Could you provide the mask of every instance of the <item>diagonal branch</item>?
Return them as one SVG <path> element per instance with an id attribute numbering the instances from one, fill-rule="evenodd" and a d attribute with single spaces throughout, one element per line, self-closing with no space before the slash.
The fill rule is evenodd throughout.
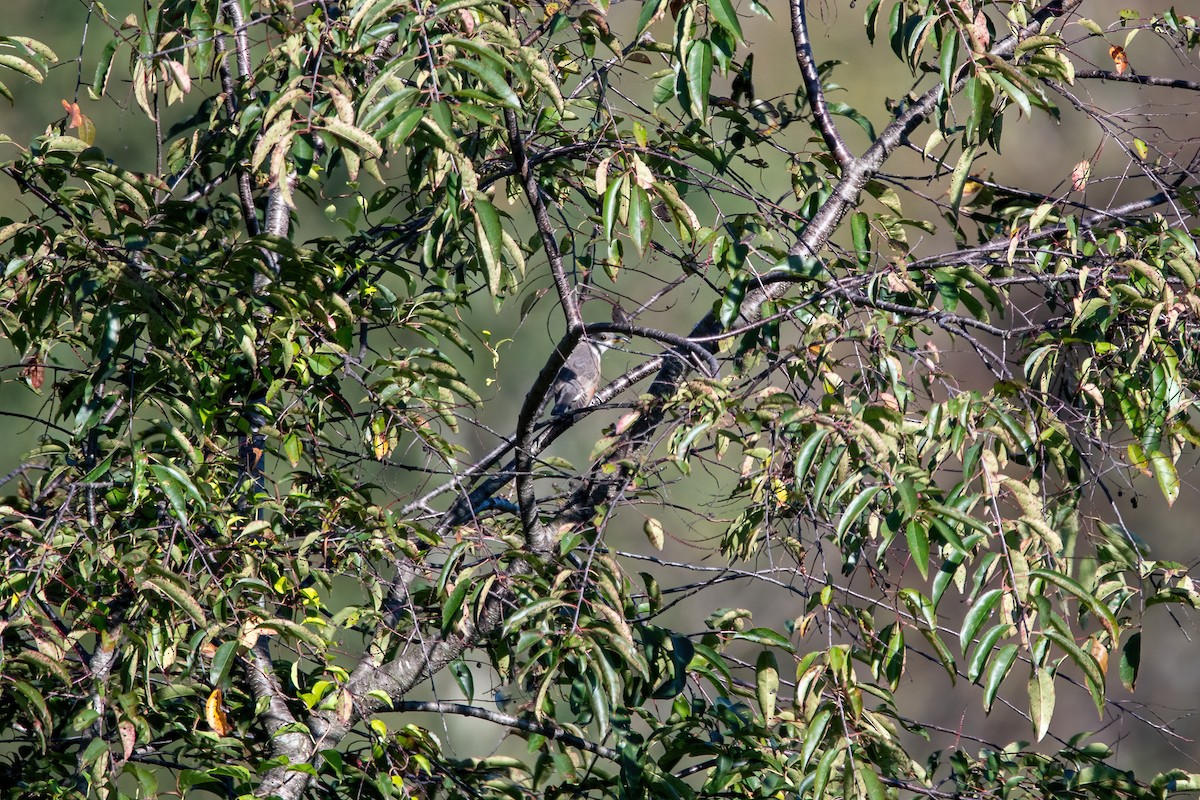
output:
<path id="1" fill-rule="evenodd" d="M 829 197 L 814 215 L 788 252 L 790 256 L 815 260 L 837 230 L 842 220 L 857 204 L 860 193 L 893 153 L 904 144 L 908 136 L 936 111 L 944 96 L 944 85 L 939 82 L 922 95 L 885 128 L 863 155 L 844 165 L 842 177 Z M 561 519 L 579 518 L 581 512 L 610 500 L 627 480 L 634 455 L 649 444 L 665 413 L 663 400 L 673 395 L 689 371 L 692 362 L 677 348 L 664 358 L 663 364 L 649 390 L 655 401 L 613 449 L 611 460 L 595 467 L 579 489 L 565 501 L 558 514 Z M 761 318 L 763 305 L 782 297 L 790 291 L 791 281 L 770 282 L 746 294 L 734 324 L 738 326 L 753 325 Z M 1037 32 L 1045 20 L 1055 15 L 1049 5 L 1031 16 L 1029 25 L 993 45 L 991 55 L 1002 58 L 1010 57 L 1022 39 Z M 695 325 L 689 338 L 714 342 L 708 346 L 716 349 L 715 341 L 705 338 L 720 335 L 723 327 L 719 315 L 713 310 Z M 966 83 L 972 63 L 960 67 L 951 85 L 951 94 L 959 92 Z M 1083 0 L 1068 0 L 1062 5 L 1065 12 L 1073 10 Z M 615 464 L 625 465 L 613 476 L 606 476 L 604 470 Z"/>

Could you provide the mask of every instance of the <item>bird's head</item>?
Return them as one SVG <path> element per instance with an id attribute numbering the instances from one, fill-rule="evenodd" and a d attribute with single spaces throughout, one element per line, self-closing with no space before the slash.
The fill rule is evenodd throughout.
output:
<path id="1" fill-rule="evenodd" d="M 598 355 L 602 354 L 609 349 L 615 346 L 626 338 L 615 332 L 606 331 L 588 337 L 589 344 Z"/>

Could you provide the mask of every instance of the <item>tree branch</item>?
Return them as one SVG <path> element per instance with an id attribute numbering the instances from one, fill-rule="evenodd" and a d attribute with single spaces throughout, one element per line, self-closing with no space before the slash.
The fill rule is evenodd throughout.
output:
<path id="1" fill-rule="evenodd" d="M 286 726 L 295 726 L 296 720 L 287 706 L 283 690 L 275 676 L 269 651 L 269 637 L 261 635 L 243 662 L 252 694 L 260 704 L 265 700 L 266 707 L 262 714 L 261 719 L 270 739 L 273 754 L 286 756 L 291 763 L 303 763 L 309 759 L 315 747 L 312 738 L 297 730 L 279 733 Z M 278 794 L 283 797 L 296 797 L 307 787 L 309 777 L 306 773 L 289 771 L 285 769 L 272 769 L 261 784 L 260 792 L 264 795 Z"/>
<path id="2" fill-rule="evenodd" d="M 585 332 L 578 302 L 573 289 L 568 282 L 552 224 L 535 174 L 530 164 L 515 112 L 507 109 L 505 115 L 511 153 L 525 193 L 530 204 L 543 247 L 548 259 L 553 280 L 567 324 L 567 332 L 542 370 L 526 398 L 519 415 L 515 438 L 517 495 L 523 531 L 537 553 L 545 548 L 549 538 L 539 527 L 535 492 L 531 474 L 532 456 L 528 447 L 534 421 L 556 375 Z"/>
<path id="3" fill-rule="evenodd" d="M 862 156 L 850 161 L 830 196 L 804 227 L 788 255 L 815 260 L 849 211 L 856 206 L 862 189 L 880 170 L 886 161 L 914 130 L 931 116 L 942 101 L 945 87 L 939 82 L 923 94 L 888 125 Z M 664 415 L 663 400 L 675 392 L 689 369 L 689 360 L 677 349 L 664 357 L 663 364 L 649 390 L 656 402 L 628 430 L 608 461 L 594 468 L 588 481 L 562 505 L 557 517 L 566 518 L 569 511 L 577 518 L 580 509 L 592 508 L 611 499 L 615 491 L 627 481 L 629 466 L 624 466 L 613 476 L 605 476 L 603 470 L 614 464 L 632 464 L 632 456 L 648 444 Z M 791 281 L 780 281 L 766 284 L 747 294 L 743 301 L 735 325 L 753 325 L 761 316 L 762 306 L 783 296 L 790 290 Z M 1029 25 L 994 45 L 990 54 L 1003 58 L 1010 57 L 1021 39 L 1037 32 L 1044 21 L 1054 15 L 1049 5 L 1032 15 Z M 714 310 L 696 324 L 688 338 L 708 341 L 723 331 L 720 317 Z M 959 67 L 951 86 L 952 93 L 960 92 L 970 74 L 971 62 Z M 1063 5 L 1063 14 L 1072 11 L 1083 0 L 1068 0 Z"/>
<path id="4" fill-rule="evenodd" d="M 241 8 L 237 0 L 225 0 L 220 7 L 229 17 L 234 30 L 236 56 L 240 79 L 248 79 L 250 68 L 248 47 Z M 215 40 L 216 48 L 221 57 L 219 61 L 219 71 L 227 117 L 232 122 L 236 119 L 238 110 L 236 88 L 227 58 L 227 48 L 224 36 L 216 36 Z M 238 196 L 248 233 L 252 236 L 258 235 L 259 228 L 249 172 L 244 166 L 238 166 L 237 171 Z"/>
<path id="5" fill-rule="evenodd" d="M 573 734 L 558 726 L 547 723 L 515 717 L 475 706 L 441 701 L 401 701 L 394 704 L 392 710 L 401 711 L 427 712 L 470 717 L 480 719 L 528 733 L 541 735 L 573 747 L 616 762 L 620 757 L 617 751 L 591 742 Z"/>
<path id="6" fill-rule="evenodd" d="M 789 0 L 792 30 L 796 59 L 802 75 L 809 104 L 814 114 L 816 125 L 822 136 L 828 149 L 840 166 L 846 168 L 853 160 L 853 156 L 846 145 L 832 118 L 827 105 L 817 66 L 813 56 L 805 9 L 805 0 Z"/>
<path id="7" fill-rule="evenodd" d="M 1193 91 L 1200 91 L 1200 82 L 1182 79 L 1132 74 L 1133 73 L 1119 74 L 1113 71 L 1095 70 L 1076 70 L 1075 79 L 1097 79 L 1109 81 L 1134 83 L 1143 85 L 1185 89 Z"/>

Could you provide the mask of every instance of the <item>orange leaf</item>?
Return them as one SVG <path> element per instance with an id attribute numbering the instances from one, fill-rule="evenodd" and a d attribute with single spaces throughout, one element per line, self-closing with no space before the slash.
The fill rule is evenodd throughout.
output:
<path id="1" fill-rule="evenodd" d="M 60 101 L 68 117 L 68 122 L 67 129 L 76 128 L 82 126 L 83 118 L 78 104 L 64 99 Z"/>
<path id="2" fill-rule="evenodd" d="M 1115 65 L 1115 70 L 1118 75 L 1124 75 L 1130 68 L 1128 58 L 1123 47 L 1113 45 L 1110 47 L 1109 54 Z"/>
<path id="3" fill-rule="evenodd" d="M 212 691 L 205 704 L 205 719 L 210 728 L 220 736 L 225 736 L 232 732 L 233 727 L 222 706 L 223 696 L 222 690 L 218 688 Z"/>

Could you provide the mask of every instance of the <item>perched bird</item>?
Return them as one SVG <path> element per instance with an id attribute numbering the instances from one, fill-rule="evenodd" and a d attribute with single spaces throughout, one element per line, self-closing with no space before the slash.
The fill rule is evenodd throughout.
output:
<path id="1" fill-rule="evenodd" d="M 585 407 L 592 401 L 601 380 L 601 355 L 619 339 L 616 334 L 606 332 L 581 340 L 576 346 L 558 373 L 551 387 L 550 396 L 553 400 L 552 416 L 557 416 L 564 413 Z"/>

